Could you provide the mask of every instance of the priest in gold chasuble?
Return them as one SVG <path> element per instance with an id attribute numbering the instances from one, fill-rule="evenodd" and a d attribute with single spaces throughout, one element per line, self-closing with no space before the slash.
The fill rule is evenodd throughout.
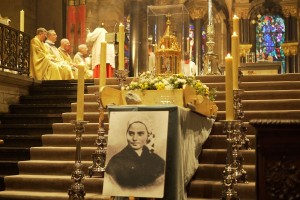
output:
<path id="1" fill-rule="evenodd" d="M 44 43 L 47 34 L 47 30 L 43 28 L 39 28 L 38 27 L 36 36 L 31 40 L 30 45 L 30 76 L 37 80 L 60 80 L 62 79 L 60 73 L 59 68 L 60 67 L 50 60 L 51 55 L 49 53 Z"/>

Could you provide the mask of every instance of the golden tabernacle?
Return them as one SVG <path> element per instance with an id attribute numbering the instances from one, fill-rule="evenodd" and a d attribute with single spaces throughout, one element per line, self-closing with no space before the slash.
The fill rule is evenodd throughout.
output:
<path id="1" fill-rule="evenodd" d="M 180 64 L 181 62 L 181 48 L 179 44 L 175 35 L 173 35 L 170 29 L 171 22 L 170 19 L 170 15 L 167 15 L 168 18 L 166 24 L 167 26 L 164 34 L 162 38 L 160 39 L 155 52 L 156 64 L 156 74 L 177 74 L 181 72 Z"/>

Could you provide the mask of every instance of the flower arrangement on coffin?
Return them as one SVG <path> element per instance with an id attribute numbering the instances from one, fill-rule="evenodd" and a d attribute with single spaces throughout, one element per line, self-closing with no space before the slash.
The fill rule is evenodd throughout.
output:
<path id="1" fill-rule="evenodd" d="M 196 112 L 210 117 L 216 114 L 218 108 L 214 102 L 216 95 L 216 89 L 211 89 L 200 81 L 195 79 L 195 77 L 191 76 L 184 76 L 183 74 L 163 75 L 156 75 L 149 71 L 142 73 L 139 77 L 135 79 L 128 85 L 122 88 L 122 94 L 123 102 L 126 102 L 128 104 L 143 104 L 147 105 L 156 104 L 175 104 L 181 106 L 188 107 L 192 110 Z"/>
<path id="2" fill-rule="evenodd" d="M 142 90 L 140 91 L 149 90 L 166 90 L 183 89 L 185 85 L 188 85 L 195 89 L 197 95 L 201 95 L 208 98 L 209 100 L 214 101 L 216 96 L 216 90 L 215 88 L 211 89 L 200 81 L 201 80 L 196 80 L 195 77 L 191 76 L 186 76 L 182 74 L 164 75 L 158 76 L 149 71 L 145 72 L 143 72 L 139 77 L 134 80 L 127 86 L 122 89 L 129 90 Z"/>

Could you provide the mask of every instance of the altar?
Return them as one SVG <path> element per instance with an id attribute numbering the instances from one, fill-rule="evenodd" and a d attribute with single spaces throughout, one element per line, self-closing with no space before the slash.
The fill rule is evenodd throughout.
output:
<path id="1" fill-rule="evenodd" d="M 271 61 L 273 62 L 265 61 L 258 61 L 260 62 L 252 63 L 241 63 L 240 65 L 240 69 L 244 75 L 265 75 L 280 74 L 282 65 L 280 61 Z"/>
<path id="2" fill-rule="evenodd" d="M 139 105 L 135 106 L 129 105 L 127 106 L 108 106 L 108 112 L 137 111 L 168 111 L 169 113 L 167 137 L 167 143 L 166 174 L 165 181 L 164 200 L 183 200 L 187 199 L 186 186 L 189 182 L 199 166 L 198 159 L 202 149 L 202 146 L 207 139 L 210 133 L 215 120 L 190 111 L 190 109 L 172 105 L 155 105 L 151 106 Z M 126 199 L 125 197 L 115 197 L 115 200 L 121 200 Z"/>

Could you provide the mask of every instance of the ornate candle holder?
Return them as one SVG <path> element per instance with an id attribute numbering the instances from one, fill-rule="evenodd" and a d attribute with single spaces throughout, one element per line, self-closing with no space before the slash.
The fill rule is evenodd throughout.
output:
<path id="1" fill-rule="evenodd" d="M 76 140 L 76 154 L 75 159 L 74 170 L 71 175 L 71 179 L 75 182 L 72 184 L 70 189 L 68 190 L 69 200 L 83 200 L 85 195 L 84 185 L 80 182 L 84 179 L 85 176 L 83 170 L 82 172 L 81 153 L 81 147 L 82 135 L 85 131 L 84 125 L 87 124 L 87 121 L 75 120 L 71 122 L 75 125 L 73 132 L 76 134 L 75 142 Z"/>
<path id="2" fill-rule="evenodd" d="M 238 160 L 237 162 L 238 148 L 237 144 L 238 138 L 238 127 L 239 121 L 237 120 L 230 121 L 225 120 L 221 121 L 223 124 L 223 131 L 227 136 L 226 140 L 227 142 L 227 149 L 226 164 L 225 168 L 223 172 L 223 184 L 224 190 L 222 191 L 222 195 L 221 199 L 224 200 L 239 200 L 239 197 L 236 190 L 234 188 L 237 183 L 237 176 Z"/>
<path id="3" fill-rule="evenodd" d="M 242 120 L 244 119 L 244 114 L 243 107 L 241 101 L 241 93 L 245 90 L 238 89 L 237 90 L 233 90 L 234 100 L 233 98 L 234 105 L 234 109 L 235 119 L 239 121 L 238 125 L 238 139 L 237 143 L 238 149 L 249 149 L 250 142 L 246 135 L 247 129 L 245 125 Z M 248 177 L 247 172 L 243 169 L 243 165 L 244 159 L 241 153 L 239 152 L 237 156 L 238 165 L 237 170 L 237 181 L 243 183 L 248 183 Z"/>
<path id="4" fill-rule="evenodd" d="M 105 167 L 106 152 L 105 147 L 107 146 L 107 142 L 105 137 L 104 120 L 104 109 L 101 98 L 101 93 L 99 93 L 97 103 L 98 101 L 99 119 L 99 124 L 97 133 L 98 133 L 97 137 L 95 141 L 97 148 L 93 154 L 92 153 L 93 162 L 92 167 L 91 165 L 88 169 L 89 176 L 91 177 L 94 175 L 96 175 L 100 177 L 104 177 Z"/>
<path id="5" fill-rule="evenodd" d="M 250 140 L 246 137 L 247 128 L 242 121 L 244 119 L 244 115 L 243 106 L 241 102 L 241 94 L 245 91 L 241 89 L 236 89 L 238 90 L 233 90 L 234 100 L 233 98 L 234 104 L 234 109 L 235 119 L 241 121 L 240 129 L 241 135 L 241 148 L 244 149 L 251 149 L 250 146 Z"/>
<path id="6" fill-rule="evenodd" d="M 119 86 L 121 89 L 124 85 L 124 81 L 125 83 L 126 79 L 128 76 L 129 71 L 126 69 L 122 70 L 115 70 L 115 75 L 118 80 L 119 84 Z"/>

